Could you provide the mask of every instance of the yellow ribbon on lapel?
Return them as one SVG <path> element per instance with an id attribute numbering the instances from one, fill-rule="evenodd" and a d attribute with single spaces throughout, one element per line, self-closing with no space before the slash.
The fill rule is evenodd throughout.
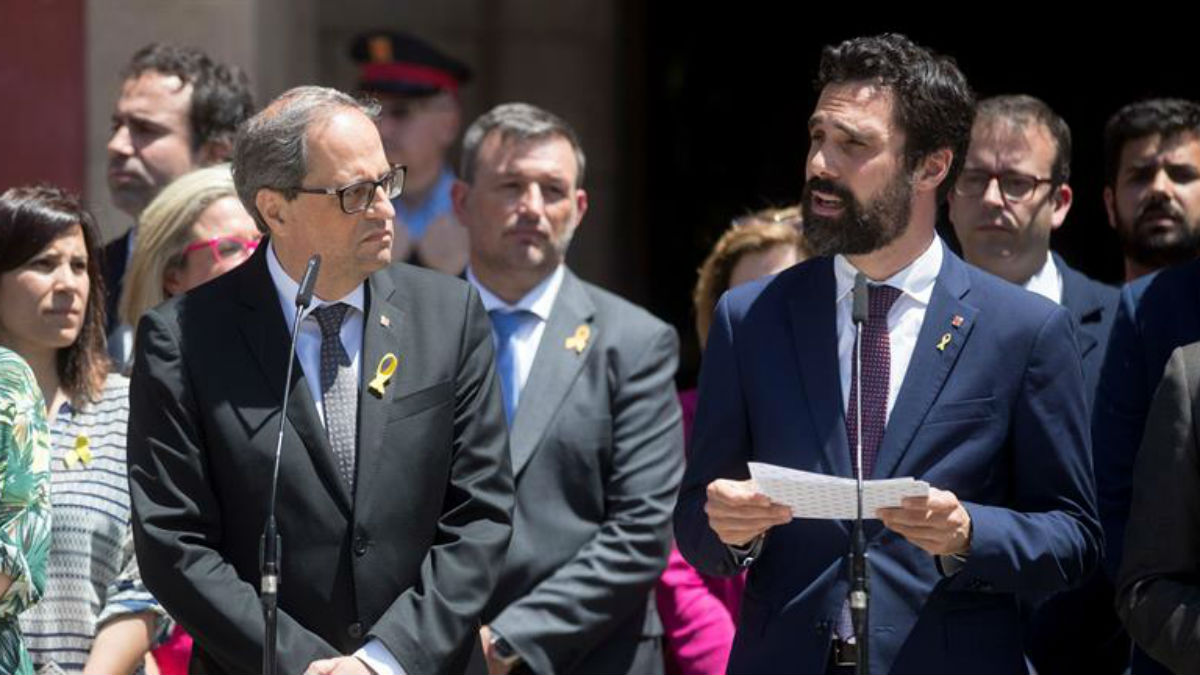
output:
<path id="1" fill-rule="evenodd" d="M 952 337 L 951 333 L 945 333 L 941 338 L 936 347 L 940 351 L 944 351 L 946 347 L 951 341 Z"/>
<path id="2" fill-rule="evenodd" d="M 385 392 L 385 388 L 388 384 L 398 365 L 398 359 L 394 354 L 389 352 L 382 357 L 376 369 L 375 376 L 369 384 L 368 389 L 379 398 L 382 398 Z"/>
<path id="3" fill-rule="evenodd" d="M 93 455 L 90 449 L 90 439 L 85 434 L 81 434 L 76 437 L 74 449 L 68 452 L 63 460 L 66 468 L 71 469 L 77 464 L 81 463 L 85 466 L 89 465 L 93 458 Z"/>
<path id="4" fill-rule="evenodd" d="M 586 324 L 581 324 L 576 330 L 574 334 L 566 339 L 564 345 L 567 350 L 575 350 L 578 355 L 586 349 L 590 336 L 590 327 Z"/>

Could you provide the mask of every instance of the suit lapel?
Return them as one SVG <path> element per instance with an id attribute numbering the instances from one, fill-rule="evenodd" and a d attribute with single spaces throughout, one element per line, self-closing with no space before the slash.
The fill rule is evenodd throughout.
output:
<path id="1" fill-rule="evenodd" d="M 882 439 L 872 478 L 889 477 L 906 451 L 922 421 L 943 387 L 973 329 L 978 309 L 961 300 L 969 291 L 970 285 L 965 264 L 947 249 L 912 356 Z"/>
<path id="2" fill-rule="evenodd" d="M 538 447 L 555 413 L 593 350 L 597 340 L 597 332 L 605 328 L 594 323 L 595 308 L 578 279 L 568 270 L 565 274 L 540 342 L 529 376 L 523 388 L 510 433 L 510 443 L 514 476 L 518 476 Z M 591 332 L 581 350 L 566 347 L 566 342 L 585 324 Z"/>
<path id="3" fill-rule="evenodd" d="M 387 412 L 401 381 L 405 378 L 407 361 L 410 357 L 412 341 L 409 315 L 394 302 L 400 294 L 386 270 L 374 274 L 369 278 L 367 312 L 364 322 L 360 385 L 357 457 L 356 500 L 362 501 L 378 472 L 377 468 L 383 451 L 383 437 Z M 395 370 L 382 388 L 382 393 L 370 386 L 387 354 L 392 354 L 397 360 Z"/>
<path id="4" fill-rule="evenodd" d="M 1085 356 L 1099 344 L 1099 338 L 1094 333 L 1099 317 L 1095 314 L 1103 310 L 1103 303 L 1093 294 L 1088 292 L 1083 275 L 1071 268 L 1056 254 L 1052 254 L 1063 279 L 1062 304 L 1071 314 L 1079 328 L 1077 335 L 1081 357 Z"/>
<path id="5" fill-rule="evenodd" d="M 836 302 L 836 283 L 831 258 L 825 258 L 803 271 L 809 278 L 797 277 L 790 301 L 790 318 L 804 395 L 829 475 L 852 476 L 843 404 L 837 347 Z"/>
<path id="6" fill-rule="evenodd" d="M 266 258 L 268 239 L 264 238 L 253 258 L 245 264 L 250 269 L 241 277 L 242 289 L 241 297 L 243 316 L 238 325 L 272 392 L 281 395 L 288 365 L 287 359 L 290 342 L 290 330 L 283 315 L 275 285 L 268 270 Z M 349 492 L 338 475 L 326 431 L 320 420 L 302 368 L 297 358 L 293 363 L 287 419 L 302 441 L 327 488 L 335 497 L 348 516 L 351 508 Z"/>

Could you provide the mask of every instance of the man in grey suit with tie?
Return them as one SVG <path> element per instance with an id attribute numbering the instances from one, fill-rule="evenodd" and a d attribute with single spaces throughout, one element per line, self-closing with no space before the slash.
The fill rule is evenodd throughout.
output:
<path id="1" fill-rule="evenodd" d="M 681 416 L 673 386 L 679 344 L 675 330 L 637 306 L 577 278 L 564 266 L 564 255 L 589 202 L 582 185 L 586 159 L 574 130 L 555 115 L 527 104 L 505 104 L 488 111 L 471 125 L 464 138 L 461 178 L 453 190 L 454 210 L 471 237 L 468 279 L 477 289 L 493 323 L 497 367 L 510 428 L 510 448 L 516 491 L 514 534 L 496 591 L 483 615 L 482 641 L 491 673 L 662 673 L 661 626 L 650 590 L 666 564 L 670 543 L 670 517 L 682 471 L 683 447 Z"/>

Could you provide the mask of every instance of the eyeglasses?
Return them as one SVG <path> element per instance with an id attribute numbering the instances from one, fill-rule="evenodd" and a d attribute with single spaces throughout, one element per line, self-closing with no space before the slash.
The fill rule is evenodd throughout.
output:
<path id="1" fill-rule="evenodd" d="M 955 193 L 965 197 L 980 197 L 987 191 L 993 179 L 997 180 L 1002 197 L 1008 202 L 1020 202 L 1029 198 L 1041 184 L 1056 184 L 1056 180 L 1052 178 L 1041 178 L 1025 174 L 1012 172 L 1000 174 L 979 170 L 962 170 L 955 184 Z"/>
<path id="2" fill-rule="evenodd" d="M 259 244 L 259 239 L 245 239 L 238 237 L 226 236 L 197 241 L 185 246 L 183 253 L 185 255 L 197 250 L 208 248 L 211 252 L 215 263 L 220 263 L 222 260 L 239 256 L 247 257 L 253 253 Z"/>
<path id="3" fill-rule="evenodd" d="M 335 195 L 339 198 L 339 204 L 344 213 L 351 215 L 365 211 L 370 208 L 374 200 L 377 189 L 382 188 L 388 199 L 395 199 L 401 195 L 406 173 L 406 166 L 398 164 L 392 166 L 387 174 L 377 180 L 368 180 L 355 183 L 339 188 L 309 188 L 299 187 L 295 188 L 298 192 L 310 194 Z"/>

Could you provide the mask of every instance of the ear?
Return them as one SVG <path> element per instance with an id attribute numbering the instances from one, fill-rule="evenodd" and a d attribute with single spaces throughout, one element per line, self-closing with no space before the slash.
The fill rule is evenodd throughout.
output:
<path id="1" fill-rule="evenodd" d="M 184 292 L 183 275 L 184 268 L 183 265 L 169 266 L 164 272 L 163 289 L 168 298 L 180 294 Z"/>
<path id="2" fill-rule="evenodd" d="M 211 139 L 205 142 L 199 149 L 197 153 L 199 166 L 208 166 L 219 163 L 229 161 L 233 153 L 233 146 L 232 139 L 228 137 L 222 136 L 222 137 Z"/>
<path id="3" fill-rule="evenodd" d="M 913 186 L 915 190 L 920 192 L 931 191 L 936 191 L 938 187 L 948 176 L 954 156 L 953 151 L 948 148 L 942 148 L 928 154 L 921 162 L 917 168 L 913 180 Z"/>
<path id="4" fill-rule="evenodd" d="M 283 234 L 286 230 L 289 202 L 277 191 L 267 188 L 260 188 L 255 196 L 255 206 L 273 236 L 277 237 Z"/>
<path id="5" fill-rule="evenodd" d="M 1103 193 L 1103 198 L 1107 214 L 1110 227 L 1115 230 L 1117 227 L 1117 220 L 1115 202 L 1115 195 L 1111 186 L 1105 186 Z"/>
<path id="6" fill-rule="evenodd" d="M 575 191 L 575 197 L 577 213 L 576 227 L 577 229 L 587 211 L 588 207 L 588 194 L 584 189 L 580 188 Z"/>
<path id="7" fill-rule="evenodd" d="M 456 179 L 451 187 L 451 199 L 456 220 L 461 224 L 465 224 L 464 214 L 466 213 L 466 202 L 469 196 L 471 185 L 460 179 Z"/>
<path id="8" fill-rule="evenodd" d="M 1057 188 L 1055 193 L 1052 197 L 1052 210 L 1051 229 L 1057 229 L 1062 225 L 1073 203 L 1073 191 L 1069 184 L 1064 183 Z"/>

